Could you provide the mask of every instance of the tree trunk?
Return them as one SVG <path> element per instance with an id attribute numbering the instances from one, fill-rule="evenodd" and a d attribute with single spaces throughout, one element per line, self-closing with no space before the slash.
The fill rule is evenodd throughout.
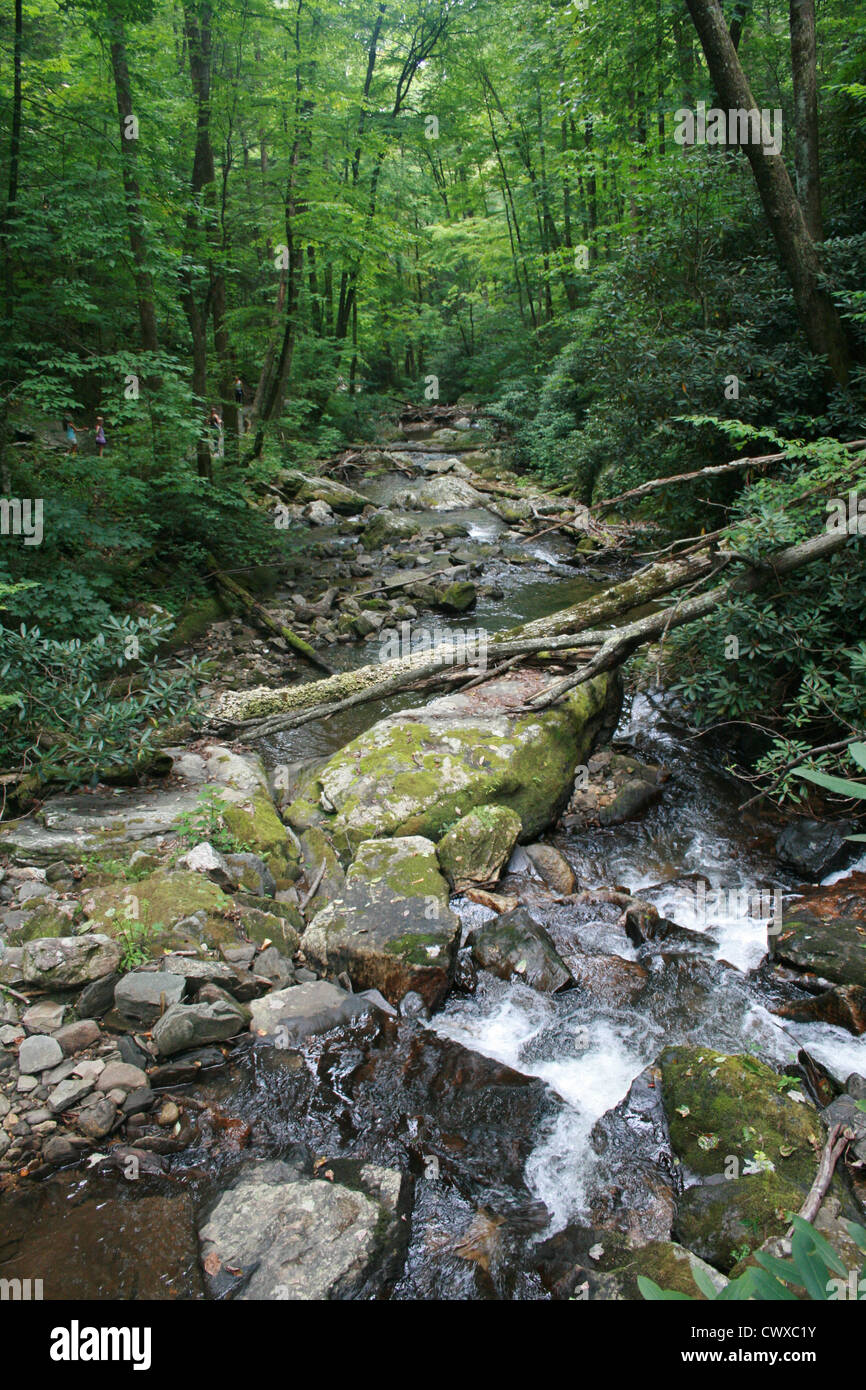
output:
<path id="1" fill-rule="evenodd" d="M 131 89 L 122 19 L 114 20 L 110 50 L 119 122 L 122 177 L 124 189 L 129 240 L 133 261 L 142 344 L 146 352 L 158 353 L 159 348 L 152 276 L 148 267 L 148 249 L 141 207 L 140 191 L 136 176 L 137 139 L 130 138 L 134 123 Z"/>
<path id="2" fill-rule="evenodd" d="M 743 147 L 751 166 L 764 211 L 791 282 L 799 319 L 810 347 L 816 354 L 827 358 L 833 375 L 843 386 L 849 380 L 851 353 L 846 332 L 832 299 L 820 286 L 822 267 L 800 205 L 796 197 L 782 156 L 766 150 L 762 144 L 748 141 Z M 712 79 L 722 106 L 728 110 L 756 110 L 756 104 L 729 34 L 719 0 L 686 0 L 702 45 Z"/>
<path id="3" fill-rule="evenodd" d="M 814 241 L 823 241 L 819 159 L 816 63 L 816 32 L 814 0 L 790 0 L 790 31 L 795 120 L 795 161 L 797 192 L 808 230 Z"/>
<path id="4" fill-rule="evenodd" d="M 21 139 L 23 16 L 22 0 L 15 0 L 13 63 L 13 100 L 9 152 L 9 168 L 6 203 L 0 228 L 0 250 L 3 254 L 4 268 L 5 313 L 9 320 L 13 319 L 15 290 L 13 260 L 7 241 L 10 229 L 16 213 L 18 192 Z"/>

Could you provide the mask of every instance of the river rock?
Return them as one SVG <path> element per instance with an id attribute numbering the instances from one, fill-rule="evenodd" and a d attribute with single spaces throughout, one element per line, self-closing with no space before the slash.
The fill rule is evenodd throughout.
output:
<path id="1" fill-rule="evenodd" d="M 177 860 L 177 867 L 204 874 L 213 882 L 223 889 L 231 889 L 234 885 L 234 879 L 226 859 L 209 842 L 205 841 L 198 844 Z"/>
<path id="2" fill-rule="evenodd" d="M 276 882 L 268 867 L 260 857 L 249 852 L 237 852 L 224 856 L 233 881 L 236 886 L 256 896 L 270 898 L 274 896 L 276 889 Z"/>
<path id="3" fill-rule="evenodd" d="M 233 901 L 211 880 L 199 873 L 187 870 L 153 873 L 131 884 L 125 882 L 87 891 L 82 894 L 81 903 L 95 929 L 112 936 L 123 936 L 129 929 L 126 924 L 130 921 L 140 924 L 141 942 L 150 954 L 156 955 L 167 949 L 195 949 L 202 943 L 216 945 L 235 938 L 233 925 L 229 915 Z"/>
<path id="4" fill-rule="evenodd" d="M 440 873 L 434 844 L 420 836 L 362 842 L 347 875 L 344 893 L 314 916 L 302 940 L 305 958 L 316 968 L 335 976 L 346 970 L 355 989 L 378 989 L 391 1004 L 397 1004 L 408 991 L 416 990 L 431 1009 L 440 1004 L 450 985 L 460 930 L 459 918 L 448 908 L 448 886 Z"/>
<path id="5" fill-rule="evenodd" d="M 252 1002 L 250 1006 L 251 1018 L 250 1031 L 262 1038 L 284 1044 L 317 1033 L 321 1033 L 369 1014 L 373 1005 L 363 994 L 352 994 L 324 980 L 309 982 L 274 991 Z"/>
<path id="6" fill-rule="evenodd" d="M 341 854 L 350 852 L 364 840 L 390 835 L 422 835 L 437 842 L 458 819 L 477 806 L 493 803 L 510 807 L 521 817 L 522 838 L 534 839 L 558 814 L 570 794 L 574 765 L 589 754 L 596 738 L 615 720 L 619 705 L 619 684 L 603 675 L 585 683 L 554 708 L 528 714 L 521 711 L 527 700 L 540 691 L 548 677 L 536 670 L 520 670 L 471 690 L 445 696 L 420 709 L 406 709 L 377 723 L 304 778 L 300 793 L 286 811 L 290 823 L 301 830 L 316 824 L 326 831 Z"/>
<path id="7" fill-rule="evenodd" d="M 53 1035 L 66 1056 L 72 1056 L 98 1042 L 100 1037 L 100 1029 L 95 1020 L 84 1018 L 59 1028 Z"/>
<path id="8" fill-rule="evenodd" d="M 34 939 L 21 948 L 12 948 L 0 956 L 0 982 L 23 985 L 42 989 L 70 989 L 87 984 L 113 972 L 119 963 L 121 954 L 119 947 L 109 936 L 99 933 L 88 933 L 80 936 Z"/>
<path id="9" fill-rule="evenodd" d="M 784 1003 L 775 1007 L 772 1011 L 780 1016 L 803 1022 L 821 1022 L 844 1028 L 858 1036 L 866 1032 L 866 987 L 858 985 L 835 986 L 819 995 Z"/>
<path id="10" fill-rule="evenodd" d="M 855 849 L 845 838 L 856 829 L 851 821 L 823 822 L 807 819 L 798 819 L 786 826 L 776 839 L 775 850 L 780 860 L 796 869 L 808 881 L 817 882 L 833 871 L 842 867 L 854 857 Z"/>
<path id="11" fill-rule="evenodd" d="M 458 614 L 465 612 L 474 607 L 477 595 L 476 585 L 469 581 L 459 581 L 437 590 L 434 606 L 444 612 Z"/>
<path id="12" fill-rule="evenodd" d="M 345 885 L 345 873 L 338 856 L 327 835 L 318 827 L 312 826 L 300 837 L 303 854 L 304 876 L 309 885 L 317 884 L 316 890 L 306 905 L 304 910 L 308 918 L 341 894 Z"/>
<path id="13" fill-rule="evenodd" d="M 29 1033 L 47 1033 L 52 1034 L 61 1027 L 67 1006 L 61 1003 L 46 999 L 41 1000 L 27 1008 L 21 1017 L 21 1022 Z"/>
<path id="14" fill-rule="evenodd" d="M 115 1089 L 129 1091 L 150 1085 L 146 1074 L 141 1068 L 120 1061 L 108 1063 L 101 1072 L 97 1082 L 97 1088 L 100 1092 L 107 1093 Z"/>
<path id="15" fill-rule="evenodd" d="M 405 541 L 417 534 L 419 527 L 418 521 L 384 508 L 375 514 L 367 524 L 362 534 L 361 541 L 367 551 L 379 550 L 386 545 Z"/>
<path id="16" fill-rule="evenodd" d="M 234 1284 L 239 1300 L 324 1300 L 380 1297 L 397 1274 L 408 1236 L 408 1224 L 400 1220 L 405 1182 L 399 1172 L 359 1161 L 341 1163 L 347 1181 L 330 1181 L 310 1177 L 284 1162 L 264 1162 L 243 1169 L 237 1185 L 222 1195 L 199 1233 L 202 1262 L 212 1294 L 218 1296 Z M 236 1275 L 238 1269 L 248 1277 L 241 1282 Z"/>
<path id="17" fill-rule="evenodd" d="M 534 868 L 547 886 L 556 893 L 567 895 L 575 891 L 577 887 L 577 879 L 570 865 L 563 854 L 553 846 L 545 844 L 530 844 L 525 847 L 525 851 Z"/>
<path id="18" fill-rule="evenodd" d="M 22 1073 L 38 1074 L 59 1064 L 63 1059 L 63 1051 L 59 1043 L 52 1037 L 36 1034 L 28 1037 L 21 1043 L 18 1054 L 18 1066 Z"/>
<path id="19" fill-rule="evenodd" d="M 53 1113 L 58 1114 L 69 1109 L 87 1096 L 94 1088 L 94 1080 L 87 1078 L 68 1078 L 59 1083 L 49 1095 L 47 1101 L 47 1106 Z"/>
<path id="20" fill-rule="evenodd" d="M 571 974 L 558 953 L 547 931 L 536 924 L 523 907 L 486 923 L 470 934 L 467 940 L 477 964 L 500 978 L 507 980 L 516 975 L 534 988 L 544 993 L 554 993 L 573 983 Z"/>
<path id="21" fill-rule="evenodd" d="M 214 1001 L 189 1005 L 179 1004 L 172 1005 L 152 1028 L 152 1038 L 160 1055 L 166 1057 L 208 1043 L 220 1041 L 233 1037 L 246 1028 L 248 1015 L 240 1005 L 227 999 L 219 999 Z"/>
<path id="22" fill-rule="evenodd" d="M 772 958 L 837 984 L 866 986 L 866 874 L 858 871 L 829 886 L 815 888 L 783 907 L 781 933 L 769 938 Z"/>
<path id="23" fill-rule="evenodd" d="M 91 1140 L 98 1141 L 107 1135 L 112 1129 L 117 1119 L 117 1108 L 107 1096 L 101 1096 L 95 1103 L 83 1109 L 77 1120 L 77 1127 L 81 1133 Z"/>
<path id="24" fill-rule="evenodd" d="M 471 887 L 495 884 L 503 866 L 508 860 L 522 828 L 520 816 L 509 807 L 494 804 L 479 806 L 458 821 L 437 844 L 437 854 L 439 863 L 455 892 L 460 893 Z"/>
<path id="25" fill-rule="evenodd" d="M 165 971 L 142 971 L 126 974 L 118 983 L 115 989 L 115 1005 L 124 1018 L 142 1024 L 150 1024 L 156 1021 L 165 1009 L 181 1001 L 185 992 L 185 980 L 182 974 Z"/>

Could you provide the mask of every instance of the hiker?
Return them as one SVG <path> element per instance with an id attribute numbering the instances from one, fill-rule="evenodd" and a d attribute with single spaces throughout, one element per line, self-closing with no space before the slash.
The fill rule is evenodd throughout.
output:
<path id="1" fill-rule="evenodd" d="M 97 447 L 98 457 L 102 458 L 104 449 L 106 446 L 107 442 L 104 430 L 103 417 L 96 417 L 95 440 Z"/>
<path id="2" fill-rule="evenodd" d="M 244 403 L 244 386 L 242 380 L 239 376 L 236 376 L 234 383 L 234 393 L 235 401 L 238 407 L 242 407 Z"/>
<path id="3" fill-rule="evenodd" d="M 212 407 L 209 420 L 209 427 L 211 435 L 211 452 L 213 457 L 223 457 L 223 422 L 216 408 Z"/>
<path id="4" fill-rule="evenodd" d="M 63 426 L 69 447 L 67 451 L 68 455 L 77 456 L 78 452 L 78 433 L 86 432 L 86 427 L 76 427 L 70 417 L 66 417 L 63 421 Z"/>

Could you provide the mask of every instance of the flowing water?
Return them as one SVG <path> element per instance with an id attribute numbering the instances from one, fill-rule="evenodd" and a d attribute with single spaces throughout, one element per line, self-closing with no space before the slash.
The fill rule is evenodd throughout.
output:
<path id="1" fill-rule="evenodd" d="M 410 1170 L 417 1178 L 409 1253 L 395 1298 L 528 1298 L 545 1296 L 525 1254 L 543 1236 L 573 1221 L 591 1222 L 592 1205 L 615 1169 L 626 1200 L 640 1205 L 639 1177 L 630 1178 L 633 1154 L 654 1141 L 647 1117 L 626 1114 L 601 1155 L 592 1131 L 667 1043 L 691 1042 L 733 1052 L 750 1048 L 775 1063 L 790 1064 L 803 1046 L 842 1080 L 853 1070 L 866 1075 L 866 1042 L 834 1026 L 785 1023 L 769 1011 L 773 987 L 759 969 L 774 908 L 758 915 L 736 894 L 789 893 L 797 887 L 773 857 L 773 831 L 738 806 L 744 795 L 723 769 L 723 751 L 689 737 L 666 697 L 637 694 L 624 709 L 614 746 L 668 770 L 662 797 L 642 818 L 610 829 L 564 830 L 551 837 L 576 872 L 581 889 L 619 888 L 653 903 L 664 917 L 687 929 L 642 952 L 630 942 L 614 905 L 559 903 L 546 893 L 518 849 L 499 889 L 517 890 L 535 919 L 548 928 L 567 964 L 570 951 L 643 962 L 648 982 L 632 1004 L 614 1004 L 577 989 L 554 997 L 482 974 L 474 995 L 455 993 L 430 1023 L 377 1017 L 345 1033 L 309 1039 L 298 1052 L 282 1053 L 241 1043 L 226 1068 L 190 1093 L 251 1126 L 255 1152 L 279 1158 L 298 1142 L 330 1156 L 366 1156 Z M 78 1255 L 115 1252 L 80 1291 L 85 1298 L 124 1295 L 201 1297 L 194 1239 L 179 1242 L 166 1271 L 164 1235 L 156 1239 L 138 1190 L 136 1215 L 127 1211 L 131 1195 L 117 1178 L 74 1175 L 53 1179 L 13 1214 L 29 1223 L 33 1242 L 58 1240 L 57 1204 L 67 1212 L 63 1226 Z M 514 566 L 491 554 L 482 579 L 502 596 L 481 598 L 474 612 L 448 625 L 495 630 L 544 615 L 586 596 L 617 572 L 574 572 L 562 543 L 546 535 L 519 547 L 526 564 Z M 216 1143 L 210 1130 L 152 1180 L 152 1223 L 167 1219 L 158 1205 L 166 1189 L 193 1211 L 245 1160 L 233 1146 Z M 367 705 L 265 742 L 261 751 L 271 764 L 326 756 L 391 710 L 430 697 L 418 695 Z M 491 542 L 507 528 L 491 511 L 476 509 L 457 513 L 420 513 L 431 532 L 445 518 L 466 524 L 469 544 Z M 367 485 L 368 494 L 385 503 L 406 485 L 404 475 L 386 475 Z M 376 642 L 334 649 L 345 665 L 375 660 Z M 465 899 L 456 900 L 467 933 L 492 913 Z"/>

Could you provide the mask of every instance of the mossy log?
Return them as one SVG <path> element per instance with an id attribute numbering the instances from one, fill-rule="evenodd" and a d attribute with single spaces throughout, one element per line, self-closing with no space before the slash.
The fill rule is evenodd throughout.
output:
<path id="1" fill-rule="evenodd" d="M 213 578 L 217 586 L 231 598 L 240 603 L 252 622 L 271 636 L 282 638 L 290 648 L 312 665 L 330 675 L 334 675 L 334 668 L 307 643 L 288 628 L 270 615 L 262 604 L 257 601 L 248 590 L 232 578 L 220 571 L 212 557 L 208 558 L 213 567 Z"/>
<path id="2" fill-rule="evenodd" d="M 787 573 L 832 554 L 850 539 L 843 533 L 826 533 L 773 554 L 708 592 L 678 601 L 625 625 L 611 626 L 616 620 L 684 586 L 692 586 L 742 561 L 742 557 L 706 549 L 678 559 L 663 560 L 579 603 L 490 637 L 485 653 L 493 665 L 514 656 L 556 651 L 584 656 L 587 649 L 598 649 L 579 670 L 548 688 L 533 701 L 533 709 L 556 703 L 571 689 L 625 660 L 637 647 L 710 612 L 736 594 L 750 592 Z M 334 675 L 328 679 L 281 689 L 265 687 L 220 694 L 210 712 L 209 722 L 214 729 L 241 730 L 263 734 L 294 727 L 368 701 L 386 698 L 459 663 L 472 674 L 471 654 L 446 642 L 436 648 Z"/>

